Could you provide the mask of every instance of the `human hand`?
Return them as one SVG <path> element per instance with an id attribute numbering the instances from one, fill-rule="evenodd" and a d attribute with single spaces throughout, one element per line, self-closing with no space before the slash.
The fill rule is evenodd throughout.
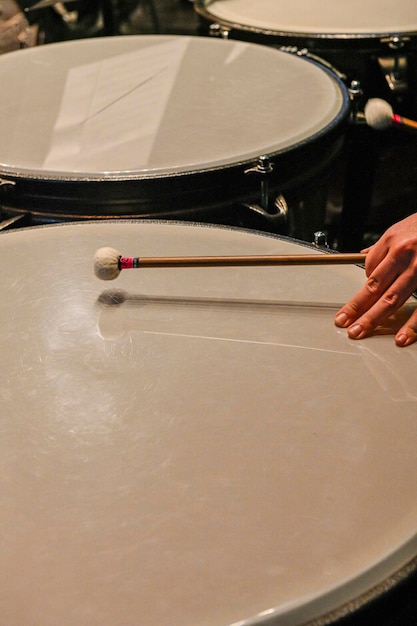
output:
<path id="1" fill-rule="evenodd" d="M 398 222 L 389 228 L 375 244 L 362 252 L 366 253 L 366 260 L 365 265 L 367 280 L 365 284 L 352 299 L 343 306 L 336 315 L 334 321 L 338 327 L 347 328 L 348 336 L 353 339 L 361 339 L 371 334 L 377 326 L 384 322 L 401 307 L 417 288 L 417 213 Z M 395 341 L 398 346 L 407 346 L 417 341 L 417 309 L 415 309 L 407 320 L 396 333 Z"/>
<path id="2" fill-rule="evenodd" d="M 24 14 L 15 0 L 2 0 L 0 3 L 0 54 L 16 50 L 23 47 L 28 47 L 36 45 L 36 27 L 30 27 L 26 19 Z"/>

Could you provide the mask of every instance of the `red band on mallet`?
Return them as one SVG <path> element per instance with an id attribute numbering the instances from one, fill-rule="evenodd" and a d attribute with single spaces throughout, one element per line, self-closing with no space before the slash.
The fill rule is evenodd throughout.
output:
<path id="1" fill-rule="evenodd" d="M 133 257 L 121 257 L 120 256 L 118 265 L 120 270 L 125 269 L 130 269 L 134 267 L 133 261 Z"/>

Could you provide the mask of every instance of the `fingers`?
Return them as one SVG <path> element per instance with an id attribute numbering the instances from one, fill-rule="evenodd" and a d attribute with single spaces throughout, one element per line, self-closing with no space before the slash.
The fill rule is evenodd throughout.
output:
<path id="1" fill-rule="evenodd" d="M 346 328 L 372 308 L 385 294 L 386 298 L 385 303 L 381 303 L 377 311 L 382 320 L 384 316 L 384 312 L 392 309 L 396 302 L 395 291 L 392 294 L 386 293 L 389 287 L 395 283 L 402 271 L 402 267 L 393 258 L 385 257 L 375 270 L 371 273 L 362 289 L 347 303 L 338 312 L 335 317 L 335 324 L 340 327 Z M 407 289 L 407 285 L 403 285 L 402 289 Z M 400 283 L 396 288 L 401 288 Z"/>
<path id="2" fill-rule="evenodd" d="M 347 332 L 349 337 L 353 339 L 361 339 L 368 336 L 374 331 L 376 327 L 380 325 L 388 319 L 396 310 L 402 306 L 412 292 L 405 292 L 400 289 L 397 289 L 395 283 L 390 289 L 385 292 L 381 298 L 363 314 L 347 326 Z"/>
<path id="3" fill-rule="evenodd" d="M 374 245 L 361 251 L 366 255 L 365 269 L 368 279 L 362 289 L 347 303 L 337 313 L 334 320 L 336 325 L 346 329 L 350 338 L 360 339 L 372 333 L 376 327 L 382 324 L 390 317 L 390 322 L 395 321 L 393 315 L 406 301 L 417 287 L 417 212 L 391 226 Z M 413 312 L 407 321 L 396 334 L 396 343 L 400 346 L 406 346 L 417 341 L 417 312 Z M 404 308 L 400 312 L 406 315 L 408 311 Z"/>
<path id="4" fill-rule="evenodd" d="M 361 339 L 371 334 L 376 327 L 381 324 L 391 315 L 404 304 L 417 286 L 417 278 L 415 272 L 409 270 L 401 273 L 401 268 L 397 271 L 393 280 L 393 267 L 388 267 L 388 274 L 380 273 L 379 268 L 368 279 L 365 285 L 335 316 L 335 325 L 347 329 L 348 336 L 353 339 Z M 413 337 L 412 326 L 402 338 L 404 345 L 408 345 Z"/>
<path id="5" fill-rule="evenodd" d="M 415 310 L 408 320 L 397 333 L 395 337 L 395 341 L 397 346 L 404 347 L 408 346 L 417 341 L 417 310 Z"/>

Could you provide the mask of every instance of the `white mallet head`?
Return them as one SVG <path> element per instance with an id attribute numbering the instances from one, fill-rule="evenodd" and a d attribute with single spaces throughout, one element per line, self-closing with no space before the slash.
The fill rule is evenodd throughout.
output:
<path id="1" fill-rule="evenodd" d="M 94 272 L 96 276 L 102 280 L 112 280 L 118 277 L 121 270 L 119 264 L 119 260 L 121 256 L 119 252 L 113 248 L 109 247 L 103 247 L 96 251 L 94 258 Z"/>
<path id="2" fill-rule="evenodd" d="M 384 130 L 392 126 L 393 110 L 390 104 L 382 99 L 376 98 L 370 98 L 367 102 L 364 109 L 365 118 L 368 125 L 373 128 L 379 130 Z"/>

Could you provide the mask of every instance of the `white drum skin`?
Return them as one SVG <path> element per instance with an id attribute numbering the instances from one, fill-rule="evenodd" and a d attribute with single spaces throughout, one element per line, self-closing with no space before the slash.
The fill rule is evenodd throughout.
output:
<path id="1" fill-rule="evenodd" d="M 262 30 L 266 32 L 306 35 L 308 34 L 323 38 L 328 37 L 347 39 L 360 38 L 375 38 L 391 34 L 417 34 L 417 10 L 413 0 L 400 0 L 394 5 L 388 0 L 335 0 L 330 9 L 327 0 L 259 0 L 255 3 L 250 0 L 216 0 L 208 2 L 197 2 L 197 8 L 204 8 L 212 17 L 231 24 Z"/>
<path id="2" fill-rule="evenodd" d="M 255 198 L 259 201 L 261 183 L 257 176 L 245 173 L 265 154 L 272 159 L 271 188 L 284 192 L 314 180 L 338 151 L 343 141 L 343 125 L 349 109 L 348 93 L 335 76 L 315 64 L 283 52 L 242 42 L 223 42 L 201 37 L 169 36 L 134 36 L 90 39 L 43 46 L 0 58 L 0 79 L 7 88 L 8 96 L 0 105 L 0 176 L 11 184 L 2 188 L 4 205 L 11 209 L 48 213 L 51 217 L 100 216 L 175 217 L 181 210 L 211 207 Z M 22 81 L 12 80 L 18 74 Z"/>
<path id="3" fill-rule="evenodd" d="M 416 386 L 417 348 L 397 349 L 389 329 L 362 342 L 350 341 L 344 331 L 333 326 L 333 312 L 363 284 L 364 270 L 356 266 L 248 268 L 207 268 L 126 270 L 112 283 L 101 282 L 92 272 L 95 250 L 110 245 L 126 256 L 300 253 L 311 250 L 293 241 L 247 231 L 176 223 L 105 221 L 23 229 L 0 233 L 0 260 L 3 272 L 0 314 L 2 332 L 0 474 L 0 614 L 2 622 L 19 626 L 74 624 L 78 626 L 255 625 L 299 626 L 350 604 L 396 574 L 417 556 Z"/>

